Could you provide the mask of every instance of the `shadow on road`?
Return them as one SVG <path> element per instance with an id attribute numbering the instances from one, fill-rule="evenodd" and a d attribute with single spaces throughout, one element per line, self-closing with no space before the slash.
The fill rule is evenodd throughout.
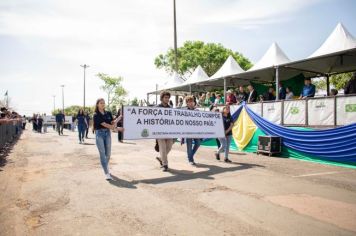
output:
<path id="1" fill-rule="evenodd" d="M 112 185 L 117 186 L 115 187 L 125 188 L 136 189 L 137 187 L 132 183 L 128 181 L 121 179 L 120 179 L 117 177 L 113 175 L 111 175 L 113 179 L 114 180 L 112 180 L 107 181 Z"/>
<path id="2" fill-rule="evenodd" d="M 137 184 L 141 183 L 150 184 L 159 184 L 173 182 L 184 181 L 196 179 L 206 179 L 210 180 L 215 178 L 212 176 L 220 173 L 237 171 L 244 170 L 252 168 L 265 168 L 262 165 L 242 163 L 233 162 L 229 164 L 233 167 L 223 167 L 211 165 L 203 164 L 197 164 L 197 167 L 202 168 L 208 168 L 208 170 L 201 172 L 196 173 L 192 171 L 182 170 L 177 170 L 171 169 L 168 171 L 174 175 L 172 176 L 152 179 L 146 179 L 142 180 L 132 181 L 132 184 Z"/>
<path id="3" fill-rule="evenodd" d="M 5 166 L 8 162 L 7 158 L 20 138 L 20 136 L 18 136 L 10 143 L 5 144 L 5 146 L 4 147 L 0 149 L 0 168 Z M 1 172 L 3 170 L 1 169 L 0 169 Z"/>

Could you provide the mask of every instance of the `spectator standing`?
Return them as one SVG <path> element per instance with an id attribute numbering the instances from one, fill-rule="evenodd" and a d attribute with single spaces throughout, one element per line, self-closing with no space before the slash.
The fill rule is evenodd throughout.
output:
<path id="1" fill-rule="evenodd" d="M 353 72 L 353 74 L 351 78 L 347 83 L 344 89 L 344 94 L 356 94 L 356 72 Z"/>
<path id="2" fill-rule="evenodd" d="M 243 86 L 239 86 L 238 95 L 237 100 L 238 98 L 239 103 L 240 103 L 244 101 L 246 102 L 248 98 L 248 95 L 245 91 Z"/>
<path id="3" fill-rule="evenodd" d="M 278 90 L 279 94 L 279 99 L 282 100 L 286 99 L 286 90 L 283 86 L 282 83 L 279 83 L 279 92 Z"/>
<path id="4" fill-rule="evenodd" d="M 300 96 L 300 99 L 303 99 L 309 97 L 314 97 L 315 95 L 315 84 L 314 86 L 311 82 L 311 79 L 309 78 L 305 78 L 304 82 L 304 86 L 302 90 L 302 92 Z"/>
<path id="5" fill-rule="evenodd" d="M 257 93 L 252 85 L 248 85 L 249 94 L 248 97 L 247 102 L 250 103 L 257 102 Z"/>
<path id="6" fill-rule="evenodd" d="M 291 89 L 290 87 L 286 87 L 286 98 L 284 99 L 289 100 L 295 99 L 294 98 L 294 94 Z"/>
<path id="7" fill-rule="evenodd" d="M 233 90 L 228 90 L 227 93 L 226 100 L 226 104 L 228 105 L 232 105 L 237 103 L 236 97 L 235 96 L 232 91 Z"/>

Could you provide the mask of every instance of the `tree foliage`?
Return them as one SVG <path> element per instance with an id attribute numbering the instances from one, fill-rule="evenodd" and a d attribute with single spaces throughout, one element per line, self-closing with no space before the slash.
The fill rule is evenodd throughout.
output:
<path id="1" fill-rule="evenodd" d="M 351 79 L 352 75 L 351 71 L 350 73 L 346 73 L 334 75 L 333 74 L 330 78 L 330 85 L 334 88 L 338 90 L 342 90 L 345 86 L 347 82 Z M 319 80 L 314 82 L 317 88 L 318 89 L 322 90 L 326 90 L 326 79 L 321 79 Z"/>
<path id="2" fill-rule="evenodd" d="M 73 106 L 65 107 L 64 112 L 65 115 L 70 116 L 76 116 L 78 114 L 79 110 L 83 108 L 82 106 L 78 105 L 71 105 Z M 93 106 L 89 107 L 85 107 L 85 111 L 92 115 L 93 114 L 94 114 L 95 107 Z M 57 109 L 53 111 L 52 110 L 52 115 L 56 115 L 61 109 Z"/>
<path id="3" fill-rule="evenodd" d="M 234 58 L 243 69 L 246 70 L 252 67 L 252 63 L 248 59 L 238 52 L 234 52 L 230 49 L 226 48 L 220 44 L 212 43 L 205 43 L 201 41 L 186 41 L 183 46 L 178 48 L 178 73 L 183 76 L 189 76 L 199 64 L 209 76 L 213 75 L 223 64 L 230 55 Z M 167 72 L 172 73 L 175 71 L 175 54 L 173 49 L 169 49 L 165 54 L 161 54 L 156 57 L 154 63 L 157 68 L 161 69 L 165 69 Z"/>
<path id="4" fill-rule="evenodd" d="M 122 85 L 123 78 L 120 76 L 116 77 L 112 77 L 108 75 L 103 73 L 99 73 L 98 75 L 97 73 L 97 77 L 103 81 L 104 85 L 101 86 L 101 88 L 107 95 L 107 106 L 110 110 L 111 108 L 114 104 L 116 108 L 116 106 L 126 103 L 124 99 L 127 94 L 127 92 Z"/>

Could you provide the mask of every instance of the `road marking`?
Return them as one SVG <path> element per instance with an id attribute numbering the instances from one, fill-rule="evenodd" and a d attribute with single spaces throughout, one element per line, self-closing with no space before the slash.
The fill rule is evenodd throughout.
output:
<path id="1" fill-rule="evenodd" d="M 293 176 L 292 177 L 296 178 L 301 177 L 316 176 L 323 175 L 327 175 L 339 173 L 343 173 L 344 172 L 339 172 L 333 171 L 335 172 L 323 172 L 319 173 L 307 174 L 303 175 Z"/>

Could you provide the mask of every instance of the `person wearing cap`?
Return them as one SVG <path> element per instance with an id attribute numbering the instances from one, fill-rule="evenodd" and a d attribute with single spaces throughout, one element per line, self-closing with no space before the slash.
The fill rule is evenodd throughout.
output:
<path id="1" fill-rule="evenodd" d="M 237 103 L 236 97 L 234 95 L 232 91 L 233 90 L 228 90 L 227 93 L 226 104 L 228 105 L 232 105 Z"/>
<path id="2" fill-rule="evenodd" d="M 353 74 L 351 78 L 346 85 L 344 89 L 344 94 L 356 94 L 356 72 L 353 72 Z"/>
<path id="3" fill-rule="evenodd" d="M 302 92 L 299 98 L 299 99 L 303 99 L 309 97 L 314 97 L 315 95 L 315 91 L 316 91 L 315 87 L 316 86 L 311 83 L 311 79 L 309 78 L 305 78 L 304 82 L 304 86 L 302 90 Z"/>

